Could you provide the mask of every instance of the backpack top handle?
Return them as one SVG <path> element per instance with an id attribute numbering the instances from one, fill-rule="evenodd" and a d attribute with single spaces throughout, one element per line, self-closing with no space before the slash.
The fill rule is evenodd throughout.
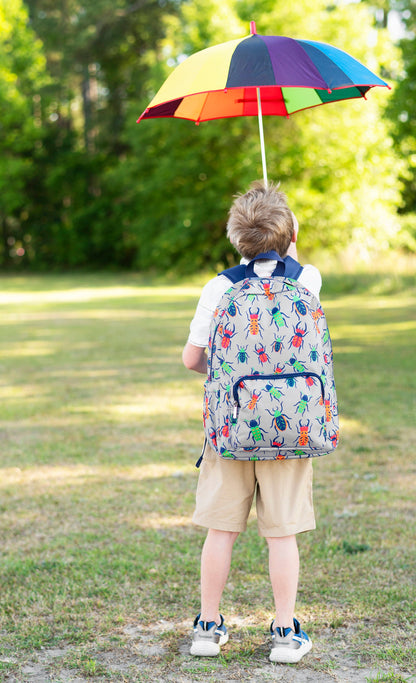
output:
<path id="1" fill-rule="evenodd" d="M 247 278 L 256 278 L 258 277 L 254 270 L 254 265 L 257 260 L 264 259 L 277 261 L 276 267 L 271 276 L 286 277 L 292 279 L 297 280 L 303 268 L 296 260 L 289 256 L 283 258 L 275 251 L 268 251 L 257 255 L 246 265 L 241 264 L 223 271 L 218 275 L 224 275 L 234 284 Z"/>
<path id="2" fill-rule="evenodd" d="M 246 269 L 246 277 L 258 277 L 254 270 L 254 265 L 257 260 L 276 260 L 277 262 L 276 267 L 271 276 L 285 276 L 285 263 L 282 257 L 275 251 L 272 250 L 267 252 L 261 253 L 257 255 L 247 264 Z"/>

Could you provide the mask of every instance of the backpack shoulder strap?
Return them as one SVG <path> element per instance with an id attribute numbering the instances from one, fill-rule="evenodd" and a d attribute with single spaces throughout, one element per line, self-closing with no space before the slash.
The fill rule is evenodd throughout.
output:
<path id="1" fill-rule="evenodd" d="M 284 257 L 285 267 L 285 277 L 296 280 L 298 279 L 303 269 L 299 262 L 289 256 Z"/>
<path id="2" fill-rule="evenodd" d="M 246 265 L 239 265 L 226 269 L 217 275 L 223 275 L 229 279 L 233 284 L 245 279 L 246 275 Z"/>
<path id="3" fill-rule="evenodd" d="M 275 252 L 268 252 L 264 254 L 260 254 L 246 265 L 242 264 L 227 269 L 218 274 L 226 277 L 234 284 L 248 277 L 258 277 L 254 272 L 254 262 L 262 258 L 268 258 L 278 261 L 276 270 L 272 275 L 280 275 L 292 279 L 297 280 L 301 273 L 303 268 L 296 260 L 289 256 L 287 256 L 283 259 Z M 279 270 L 278 269 L 281 263 L 284 267 Z"/>

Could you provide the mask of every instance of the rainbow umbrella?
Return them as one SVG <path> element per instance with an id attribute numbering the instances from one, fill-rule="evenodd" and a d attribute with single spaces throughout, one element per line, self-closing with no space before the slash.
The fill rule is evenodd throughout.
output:
<path id="1" fill-rule="evenodd" d="M 267 185 L 267 174 L 262 115 L 271 115 L 288 117 L 295 112 L 332 102 L 362 97 L 373 87 L 389 85 L 344 51 L 325 43 L 308 40 L 296 40 L 288 37 L 257 35 L 255 22 L 250 23 L 250 35 L 207 48 L 192 55 L 177 66 L 167 79 L 138 120 L 168 117 L 188 119 L 196 122 L 236 116 L 258 116 L 264 181 Z"/>

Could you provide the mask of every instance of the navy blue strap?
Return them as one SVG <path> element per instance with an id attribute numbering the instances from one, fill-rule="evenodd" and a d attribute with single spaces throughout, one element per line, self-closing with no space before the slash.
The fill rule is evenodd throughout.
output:
<path id="1" fill-rule="evenodd" d="M 205 437 L 203 446 L 201 454 L 195 465 L 196 468 L 199 468 L 203 459 L 204 454 L 206 449 L 207 443 L 207 438 Z"/>
<path id="2" fill-rule="evenodd" d="M 246 265 L 238 265 L 225 270 L 217 275 L 224 275 L 234 284 L 240 281 L 245 279 L 246 275 Z"/>
<path id="3" fill-rule="evenodd" d="M 284 257 L 285 269 L 285 277 L 296 280 L 298 279 L 303 269 L 299 262 L 289 256 Z"/>
<path id="4" fill-rule="evenodd" d="M 274 251 L 258 254 L 248 265 L 241 264 L 223 271 L 218 275 L 224 275 L 234 284 L 248 277 L 258 277 L 254 271 L 254 264 L 256 260 L 263 259 L 276 260 L 277 262 L 276 267 L 271 276 L 281 276 L 297 280 L 303 269 L 303 268 L 296 260 L 289 256 L 286 256 L 283 260 L 278 253 Z"/>
<path id="5" fill-rule="evenodd" d="M 254 271 L 254 266 L 256 261 L 262 259 L 273 260 L 277 261 L 276 267 L 271 276 L 284 276 L 285 272 L 285 266 L 284 261 L 280 255 L 275 251 L 268 251 L 270 252 L 261 253 L 257 255 L 247 264 L 246 269 L 246 277 L 258 277 Z"/>

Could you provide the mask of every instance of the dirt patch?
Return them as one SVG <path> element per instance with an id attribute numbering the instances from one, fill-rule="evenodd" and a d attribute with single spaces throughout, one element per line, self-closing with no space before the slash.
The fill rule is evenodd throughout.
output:
<path id="1" fill-rule="evenodd" d="M 88 683 L 94 681 L 153 683 L 194 683 L 201 681 L 212 683 L 233 683 L 240 680 L 249 683 L 270 683 L 274 682 L 295 683 L 365 683 L 379 680 L 404 681 L 408 683 L 416 683 L 416 677 L 406 673 L 401 673 L 395 666 L 374 667 L 360 663 L 365 656 L 351 655 L 351 628 L 337 629 L 336 638 L 330 628 L 322 633 L 319 639 L 315 639 L 313 650 L 297 665 L 273 665 L 268 660 L 269 643 L 267 638 L 250 646 L 249 634 L 240 634 L 230 626 L 230 641 L 223 649 L 221 658 L 196 658 L 189 655 L 189 624 L 171 624 L 160 622 L 151 626 L 128 625 L 120 633 L 120 646 L 108 648 L 108 643 L 81 649 L 74 646 L 44 649 L 24 661 L 12 657 L 0 659 L 3 667 L 9 665 L 14 671 L 0 673 L 0 680 L 10 683 Z"/>

